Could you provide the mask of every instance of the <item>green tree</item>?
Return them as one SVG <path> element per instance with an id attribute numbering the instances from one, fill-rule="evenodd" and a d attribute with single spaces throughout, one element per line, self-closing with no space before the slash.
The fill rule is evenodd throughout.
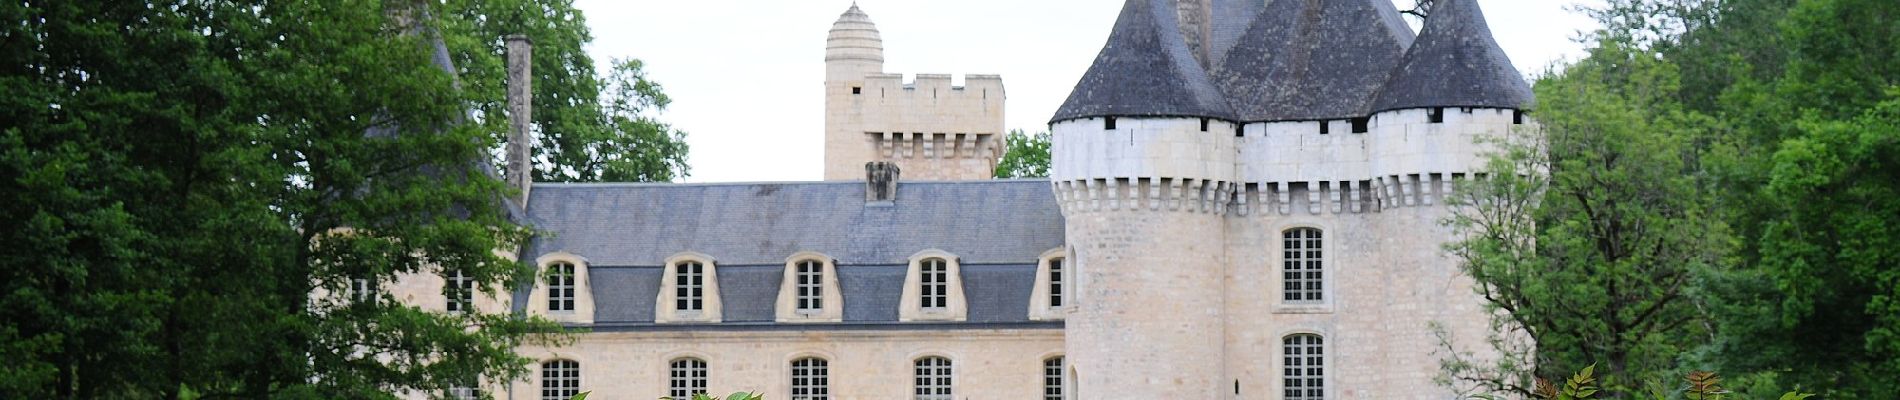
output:
<path id="1" fill-rule="evenodd" d="M 430 62 L 438 24 L 421 2 L 350 0 L 267 2 L 17 2 L 1 4 L 0 77 L 0 204 L 7 245 L 0 252 L 0 398 L 389 398 L 401 391 L 436 392 L 482 379 L 503 380 L 524 375 L 527 361 L 513 352 L 520 344 L 558 341 L 553 324 L 501 313 L 439 314 L 400 304 L 387 293 L 357 302 L 345 298 L 352 278 L 388 282 L 398 275 L 459 271 L 478 280 L 486 293 L 505 296 L 507 284 L 528 277 L 523 266 L 494 253 L 517 245 L 527 232 L 509 222 L 497 201 L 506 189 L 481 167 L 498 133 L 465 118 L 479 97 L 457 89 L 455 76 Z"/>
<path id="2" fill-rule="evenodd" d="M 1019 129 L 1010 132 L 1006 137 L 1006 152 L 995 168 L 994 177 L 999 179 L 1012 178 L 1034 178 L 1047 177 L 1050 171 L 1051 155 L 1051 133 L 1041 132 L 1031 135 Z"/>
<path id="3" fill-rule="evenodd" d="M 506 52 L 499 38 L 520 33 L 533 40 L 534 108 L 532 114 L 537 129 L 534 166 L 536 182 L 648 181 L 663 182 L 687 177 L 685 134 L 656 118 L 671 102 L 659 84 L 647 78 L 641 61 L 634 59 L 614 61 L 604 78 L 596 69 L 595 62 L 583 47 L 593 40 L 584 15 L 568 0 L 445 0 L 445 13 L 454 17 L 443 20 L 454 58 L 463 71 L 464 86 L 481 115 L 505 116 L 505 71 L 501 63 Z M 505 132 L 505 118 L 487 118 L 480 121 L 496 132 Z"/>
<path id="4" fill-rule="evenodd" d="M 1626 398 L 1647 381 L 1675 372 L 1677 356 L 1705 337 L 1703 318 L 1690 292 L 1699 270 L 1717 268 L 1728 247 L 1724 224 L 1710 214 L 1710 198 L 1697 179 L 1700 174 L 1690 146 L 1706 119 L 1682 111 L 1672 98 L 1678 83 L 1674 66 L 1628 44 L 1607 40 L 1599 42 L 1588 58 L 1536 81 L 1542 132 L 1518 132 L 1496 142 L 1500 150 L 1485 171 L 1487 177 L 1462 184 L 1453 199 L 1452 225 L 1463 237 L 1448 247 L 1490 305 L 1502 312 L 1493 325 L 1506 333 L 1492 342 L 1527 339 L 1530 346 L 1498 346 L 1508 354 L 1535 349 L 1531 364 L 1511 359 L 1493 365 L 1455 359 L 1446 365 L 1455 381 L 1490 391 L 1512 391 L 1526 396 L 1534 378 L 1561 379 L 1561 374 L 1597 364 L 1610 398 Z"/>

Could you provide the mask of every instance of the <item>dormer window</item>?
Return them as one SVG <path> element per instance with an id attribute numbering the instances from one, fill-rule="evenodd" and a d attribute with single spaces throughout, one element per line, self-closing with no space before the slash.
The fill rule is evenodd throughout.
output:
<path id="1" fill-rule="evenodd" d="M 573 312 L 576 308 L 576 298 L 575 294 L 576 280 L 576 274 L 574 265 L 569 263 L 555 263 L 548 268 L 547 278 L 547 309 L 551 312 Z"/>
<path id="2" fill-rule="evenodd" d="M 676 290 L 675 303 L 676 310 L 683 312 L 698 312 L 703 311 L 704 303 L 704 264 L 697 262 L 688 261 L 677 264 L 675 268 L 675 286 Z"/>
<path id="3" fill-rule="evenodd" d="M 661 281 L 661 288 L 655 303 L 655 322 L 662 323 L 697 322 L 720 322 L 722 313 L 717 274 L 717 264 L 709 255 L 687 252 L 667 258 Z"/>
<path id="4" fill-rule="evenodd" d="M 927 250 L 912 256 L 900 305 L 900 321 L 960 321 L 966 318 L 967 308 L 961 283 L 959 261 L 954 255 L 938 250 Z"/>
<path id="5" fill-rule="evenodd" d="M 777 321 L 782 322 L 842 322 L 843 297 L 839 288 L 833 259 L 826 255 L 814 252 L 800 252 L 787 259 L 777 304 Z"/>
<path id="6" fill-rule="evenodd" d="M 1074 302 L 1070 291 L 1073 286 L 1074 274 L 1065 249 L 1057 248 L 1045 252 L 1039 259 L 1035 284 L 1030 301 L 1029 317 L 1033 320 L 1047 321 L 1063 319 L 1066 309 Z"/>

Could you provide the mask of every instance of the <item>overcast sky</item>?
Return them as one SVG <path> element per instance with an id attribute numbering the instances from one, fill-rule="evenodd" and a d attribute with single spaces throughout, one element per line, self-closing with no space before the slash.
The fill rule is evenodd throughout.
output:
<path id="1" fill-rule="evenodd" d="M 827 31 L 852 0 L 576 0 L 596 38 L 588 50 L 602 67 L 615 57 L 644 59 L 649 78 L 660 83 L 675 102 L 660 118 L 689 133 L 691 182 L 796 181 L 820 180 L 822 173 L 824 51 Z M 954 73 L 960 86 L 964 74 L 1001 74 L 1007 91 L 1006 128 L 1040 131 L 1100 50 L 1122 4 L 1120 0 L 859 0 L 859 5 L 879 27 L 885 46 L 885 72 L 913 76 L 918 73 Z M 1578 31 L 1595 26 L 1588 18 L 1569 10 L 1577 0 L 1480 0 L 1496 37 L 1522 73 L 1537 73 L 1556 60 L 1577 58 L 1582 47 L 1573 40 Z M 1414 0 L 1396 0 L 1403 10 Z"/>

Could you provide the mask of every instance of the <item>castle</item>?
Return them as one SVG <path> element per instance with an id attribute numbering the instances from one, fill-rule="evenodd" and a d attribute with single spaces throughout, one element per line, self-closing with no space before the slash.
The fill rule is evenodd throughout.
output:
<path id="1" fill-rule="evenodd" d="M 1484 162 L 1479 138 L 1529 125 L 1530 90 L 1493 39 L 1475 0 L 1438 0 L 1416 36 L 1388 0 L 1127 0 L 1100 54 L 1051 121 L 1054 177 L 1044 180 L 989 180 L 1001 147 L 1004 92 L 1000 76 L 972 75 L 958 88 L 944 75 L 919 74 L 912 84 L 882 70 L 882 42 L 869 16 L 854 5 L 832 26 L 827 54 L 825 182 L 713 184 L 532 184 L 520 212 L 542 233 L 517 254 L 541 273 L 539 282 L 502 299 L 444 299 L 451 278 L 406 278 L 391 291 L 425 308 L 498 310 L 541 315 L 586 331 L 567 347 L 520 349 L 539 361 L 526 382 L 487 382 L 479 389 L 505 399 L 562 399 L 585 390 L 598 399 L 633 399 L 755 389 L 772 399 L 1448 399 L 1454 392 L 1435 382 L 1443 352 L 1433 325 L 1481 357 L 1489 319 L 1469 280 L 1439 248 L 1451 237 L 1444 200 L 1454 181 L 1473 178 Z"/>

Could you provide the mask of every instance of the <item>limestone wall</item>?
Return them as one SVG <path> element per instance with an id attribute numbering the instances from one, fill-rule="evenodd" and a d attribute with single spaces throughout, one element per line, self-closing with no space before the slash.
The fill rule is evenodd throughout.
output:
<path id="1" fill-rule="evenodd" d="M 864 164 L 873 161 L 888 161 L 898 163 L 904 180 L 971 180 L 990 179 L 1003 150 L 1005 94 L 1001 78 L 993 75 L 967 75 L 963 86 L 952 86 L 952 76 L 945 74 L 918 74 L 914 82 L 906 83 L 900 74 L 873 73 L 858 80 L 836 80 L 826 82 L 826 121 L 825 180 L 864 180 Z"/>
<path id="2" fill-rule="evenodd" d="M 814 355 L 828 360 L 831 398 L 843 400 L 905 399 L 912 395 L 913 360 L 930 354 L 952 359 L 955 395 L 959 399 L 1033 399 L 1042 393 L 1043 360 L 1063 353 L 1062 331 L 1045 329 L 1041 330 L 1002 330 L 746 332 L 714 331 L 692 332 L 600 333 L 583 334 L 575 344 L 557 349 L 523 348 L 520 353 L 537 360 L 568 359 L 580 363 L 582 391 L 592 391 L 597 399 L 649 399 L 667 395 L 668 362 L 681 357 L 696 357 L 709 363 L 708 385 L 713 392 L 760 391 L 769 399 L 790 399 L 790 361 Z M 512 394 L 514 399 L 540 399 L 538 362 L 529 380 L 508 385 L 490 385 L 494 393 Z"/>

